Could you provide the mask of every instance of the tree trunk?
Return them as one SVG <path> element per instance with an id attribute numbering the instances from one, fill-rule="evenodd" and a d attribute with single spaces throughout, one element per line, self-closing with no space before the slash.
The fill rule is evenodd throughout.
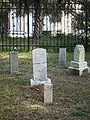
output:
<path id="1" fill-rule="evenodd" d="M 0 34 L 1 36 L 9 34 L 8 33 L 8 12 L 7 11 L 3 11 L 1 12 L 0 10 Z"/>
<path id="2" fill-rule="evenodd" d="M 40 3 L 35 3 L 34 6 L 35 11 L 34 16 L 34 29 L 33 36 L 37 38 L 41 36 L 42 32 L 43 24 L 43 16 L 41 7 Z"/>

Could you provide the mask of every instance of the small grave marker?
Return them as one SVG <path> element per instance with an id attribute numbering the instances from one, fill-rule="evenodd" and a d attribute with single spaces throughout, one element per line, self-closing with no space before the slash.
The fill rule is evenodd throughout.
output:
<path id="1" fill-rule="evenodd" d="M 16 51 L 12 51 L 12 53 L 11 51 L 9 55 L 10 61 L 10 73 L 13 74 L 18 74 L 19 72 L 18 59 L 18 52 Z"/>
<path id="2" fill-rule="evenodd" d="M 66 64 L 66 48 L 60 48 L 59 51 L 59 64 L 60 66 L 64 66 L 65 68 Z"/>
<path id="3" fill-rule="evenodd" d="M 44 103 L 52 103 L 53 101 L 53 85 L 51 84 L 45 84 L 44 87 Z"/>

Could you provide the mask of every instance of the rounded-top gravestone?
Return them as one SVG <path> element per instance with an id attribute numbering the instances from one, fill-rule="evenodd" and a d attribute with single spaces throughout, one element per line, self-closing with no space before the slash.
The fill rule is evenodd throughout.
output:
<path id="1" fill-rule="evenodd" d="M 83 45 L 76 45 L 75 49 L 74 50 L 74 61 L 79 62 L 85 61 L 85 50 Z"/>
<path id="2" fill-rule="evenodd" d="M 38 49 L 34 49 L 32 53 L 33 59 L 33 64 L 44 63 L 46 62 L 46 49 L 40 48 L 36 48 Z"/>
<path id="3" fill-rule="evenodd" d="M 76 45 L 75 49 L 74 50 L 74 60 L 70 62 L 70 66 L 69 69 L 76 70 L 80 71 L 79 72 L 79 76 L 81 76 L 84 70 L 87 69 L 89 72 L 89 67 L 87 66 L 87 62 L 85 60 L 85 50 L 83 45 Z"/>

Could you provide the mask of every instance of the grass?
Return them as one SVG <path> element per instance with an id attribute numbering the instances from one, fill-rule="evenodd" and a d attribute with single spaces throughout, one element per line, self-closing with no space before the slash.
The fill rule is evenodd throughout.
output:
<path id="1" fill-rule="evenodd" d="M 9 70 L 9 54 L 7 53 L 0 53 L 0 120 L 89 120 L 90 116 L 90 73 L 88 74 L 85 73 L 81 76 L 76 75 L 69 72 L 67 68 L 63 68 L 59 67 L 58 62 L 58 54 L 56 53 L 47 53 L 48 73 L 48 77 L 51 78 L 53 85 L 53 104 L 44 104 L 42 100 L 42 96 L 43 97 L 40 93 L 40 89 L 38 92 L 36 88 L 30 89 L 29 81 L 32 77 L 33 76 L 32 71 L 32 56 L 31 52 L 27 52 L 29 53 L 20 53 L 18 54 L 19 58 L 19 71 L 22 73 L 19 75 L 10 75 Z M 73 57 L 73 53 L 68 53 L 67 56 L 67 65 L 71 61 Z M 88 61 L 88 65 L 90 66 L 90 53 L 86 53 L 86 61 Z"/>

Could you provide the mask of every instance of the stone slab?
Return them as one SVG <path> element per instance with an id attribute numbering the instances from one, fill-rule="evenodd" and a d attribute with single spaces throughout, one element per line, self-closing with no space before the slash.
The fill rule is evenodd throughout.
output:
<path id="1" fill-rule="evenodd" d="M 52 103 L 53 101 L 53 85 L 51 84 L 44 84 L 44 103 Z"/>
<path id="2" fill-rule="evenodd" d="M 11 51 L 9 55 L 10 61 L 10 73 L 13 74 L 18 74 L 19 72 L 18 57 L 18 52 L 16 51 L 12 51 L 12 53 Z"/>
<path id="3" fill-rule="evenodd" d="M 66 66 L 66 48 L 60 48 L 59 51 L 59 65 L 62 66 Z"/>

